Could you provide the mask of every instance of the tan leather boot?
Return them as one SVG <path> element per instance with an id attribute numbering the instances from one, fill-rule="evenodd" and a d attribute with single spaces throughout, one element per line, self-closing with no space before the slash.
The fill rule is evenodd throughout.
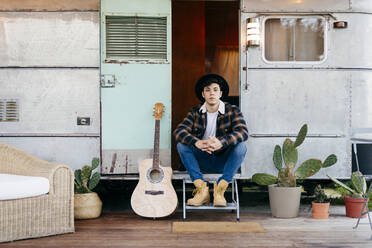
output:
<path id="1" fill-rule="evenodd" d="M 219 183 L 218 182 L 218 186 L 216 182 L 214 182 L 214 198 L 213 205 L 216 206 L 221 206 L 223 207 L 227 205 L 226 198 L 225 200 L 224 194 L 227 188 L 229 183 L 226 181 L 222 179 L 221 179 Z"/>
<path id="2" fill-rule="evenodd" d="M 200 206 L 204 204 L 208 204 L 210 202 L 209 187 L 207 187 L 207 183 L 201 180 L 202 179 L 198 179 L 193 182 L 196 188 L 194 189 L 193 194 L 194 197 L 187 200 L 187 205 L 196 206 Z"/>

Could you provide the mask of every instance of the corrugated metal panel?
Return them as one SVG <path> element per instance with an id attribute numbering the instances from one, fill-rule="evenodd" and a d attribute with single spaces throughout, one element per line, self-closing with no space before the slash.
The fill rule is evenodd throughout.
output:
<path id="1" fill-rule="evenodd" d="M 248 47 L 248 58 L 246 58 L 246 35 L 247 19 L 256 15 L 243 13 L 241 16 L 241 27 L 240 31 L 241 35 L 241 46 L 242 56 L 241 65 L 246 67 L 246 61 L 248 60 L 248 68 L 305 68 L 315 68 L 313 66 L 325 68 L 372 68 L 372 49 L 369 49 L 369 46 L 372 42 L 372 15 L 356 13 L 339 13 L 331 14 L 338 20 L 348 22 L 349 27 L 344 29 L 337 29 L 333 28 L 333 22 L 336 21 L 329 17 L 327 31 L 325 32 L 326 38 L 326 48 L 325 52 L 326 60 L 315 65 L 314 63 L 295 63 L 291 64 L 287 63 L 267 63 L 263 60 L 264 38 L 262 33 L 261 47 Z M 268 14 L 260 17 L 262 21 Z M 282 15 L 278 14 L 274 16 L 286 16 L 286 14 Z M 305 16 L 300 14 L 297 16 Z M 346 42 L 339 42 L 341 41 L 348 41 Z M 261 21 L 261 27 L 263 25 Z"/>
<path id="2" fill-rule="evenodd" d="M 3 101 L 0 101 L 0 121 L 3 121 L 5 118 L 4 104 Z"/>
<path id="3" fill-rule="evenodd" d="M 143 58 L 166 59 L 167 55 L 167 22 L 166 17 L 150 17 L 128 16 L 106 16 L 106 56 L 113 58 Z"/>
<path id="4" fill-rule="evenodd" d="M 352 96 L 351 103 L 351 128 L 368 128 L 372 127 L 372 71 L 370 70 L 368 71 L 354 71 L 350 72 L 351 76 L 351 98 Z"/>
<path id="5" fill-rule="evenodd" d="M 350 79 L 349 72 L 344 70 L 319 70 L 305 69 L 301 70 L 283 69 L 250 69 L 247 74 L 248 75 L 247 84 L 243 83 L 241 94 L 241 108 L 248 124 L 248 127 L 251 135 L 266 134 L 296 134 L 299 128 L 304 123 L 309 124 L 309 134 L 334 135 L 347 135 L 349 127 L 350 119 L 349 113 L 350 109 Z"/>
<path id="6" fill-rule="evenodd" d="M 314 12 L 343 11 L 350 11 L 350 0 L 304 0 L 306 1 L 300 0 L 242 0 L 242 12 L 286 12 L 299 11 Z"/>
<path id="7" fill-rule="evenodd" d="M 0 69 L 0 99 L 17 100 L 19 104 L 19 122 L 2 122 L 0 128 L 0 133 L 4 134 L 8 133 L 19 134 L 25 133 L 34 134 L 42 133 L 73 134 L 79 133 L 86 134 L 94 134 L 99 133 L 100 122 L 99 113 L 99 69 L 60 69 Z M 77 125 L 77 117 L 90 117 L 90 125 Z"/>
<path id="8" fill-rule="evenodd" d="M 366 12 L 372 13 L 372 1 L 370 0 L 350 0 L 350 8 L 354 11 L 359 12 L 357 11 Z"/>
<path id="9" fill-rule="evenodd" d="M 5 67 L 60 67 L 99 67 L 99 13 L 95 12 L 9 12 L 11 13 L 2 12 L 0 19 L 0 66 Z"/>
<path id="10" fill-rule="evenodd" d="M 4 122 L 4 121 L 8 122 L 19 121 L 19 114 L 18 101 L 16 100 L 6 100 L 2 99 L 4 100 L 0 100 L 0 121 Z"/>
<path id="11" fill-rule="evenodd" d="M 51 162 L 58 162 L 70 166 L 73 170 L 80 169 L 83 165 L 92 163 L 92 158 L 100 156 L 99 145 L 100 141 L 99 138 L 87 137 L 0 137 L 0 142 L 14 146 L 39 158 Z"/>
<path id="12" fill-rule="evenodd" d="M 339 178 L 350 178 L 351 170 L 351 147 L 348 138 L 311 138 L 307 137 L 302 145 L 298 147 L 298 161 L 296 168 L 302 163 L 308 159 L 312 158 L 316 158 L 324 161 L 327 156 L 331 154 L 336 154 L 338 161 L 335 165 L 328 168 L 323 168 L 311 178 L 314 179 L 327 179 L 326 174 Z M 273 153 L 275 145 L 279 145 L 282 146 L 285 137 L 258 138 L 250 137 L 247 142 L 247 153 L 241 168 L 241 178 L 251 178 L 254 173 L 267 173 L 277 176 L 278 172 L 273 163 Z M 313 133 L 311 124 L 309 126 L 309 133 Z M 294 136 L 289 139 L 295 140 Z M 300 124 L 298 128 L 293 131 L 298 131 Z"/>
<path id="13" fill-rule="evenodd" d="M 78 0 L 80 1 L 72 0 L 11 0 L 13 1 L 5 0 L 0 0 L 0 10 L 3 11 L 72 11 L 99 11 L 99 0 Z"/>

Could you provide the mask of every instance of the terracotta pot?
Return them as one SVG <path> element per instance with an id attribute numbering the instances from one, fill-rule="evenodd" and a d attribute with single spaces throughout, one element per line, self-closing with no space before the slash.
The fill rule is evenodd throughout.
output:
<path id="1" fill-rule="evenodd" d="M 353 198 L 348 196 L 344 196 L 345 205 L 346 209 L 346 216 L 348 217 L 355 218 L 359 218 L 361 210 L 363 206 L 364 200 L 363 198 Z M 361 216 L 361 218 L 365 218 L 366 216 L 366 214 L 365 214 Z M 365 208 L 364 211 L 366 211 Z M 369 202 L 369 199 L 368 200 Z"/>
<path id="2" fill-rule="evenodd" d="M 327 219 L 329 215 L 329 212 L 328 212 L 330 204 L 329 202 L 327 203 L 317 203 L 313 201 L 312 204 L 312 217 L 315 219 Z"/>
<path id="3" fill-rule="evenodd" d="M 269 195 L 271 212 L 274 217 L 283 218 L 293 218 L 298 216 L 300 203 L 301 193 L 301 187 L 279 187 L 275 184 L 273 185 L 269 185 Z"/>
<path id="4" fill-rule="evenodd" d="M 75 219 L 90 219 L 99 217 L 101 215 L 102 207 L 102 202 L 97 194 L 98 193 L 93 192 L 91 193 L 79 194 L 75 194 L 74 197 L 74 213 Z"/>

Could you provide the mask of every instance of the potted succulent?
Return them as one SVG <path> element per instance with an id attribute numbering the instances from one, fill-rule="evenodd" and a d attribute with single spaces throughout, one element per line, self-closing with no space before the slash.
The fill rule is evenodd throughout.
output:
<path id="1" fill-rule="evenodd" d="M 302 187 L 296 185 L 296 179 L 298 178 L 302 179 L 312 176 L 322 168 L 330 167 L 337 162 L 337 157 L 333 154 L 327 157 L 324 162 L 318 159 L 309 159 L 304 162 L 296 169 L 295 169 L 298 159 L 298 154 L 297 147 L 303 143 L 307 134 L 307 126 L 305 123 L 301 128 L 296 138 L 295 142 L 288 138 L 285 139 L 282 148 L 278 145 L 275 146 L 273 157 L 274 164 L 278 171 L 278 177 L 263 173 L 257 173 L 252 176 L 252 181 L 260 185 L 268 185 L 269 189 L 269 196 L 271 212 L 274 217 L 287 218 L 297 217 L 299 210 L 301 193 Z"/>
<path id="2" fill-rule="evenodd" d="M 99 183 L 100 177 L 99 172 L 92 173 L 99 165 L 99 158 L 93 158 L 92 162 L 92 166 L 86 165 L 83 166 L 82 169 L 75 170 L 74 175 L 75 173 L 74 190 L 75 191 L 74 198 L 74 213 L 75 219 L 87 219 L 96 218 L 101 215 L 102 206 L 102 202 L 99 197 L 98 194 L 92 191 L 97 185 Z"/>
<path id="3" fill-rule="evenodd" d="M 361 172 L 356 171 L 352 173 L 351 178 L 351 182 L 352 188 L 343 183 L 336 179 L 331 176 L 327 175 L 330 179 L 343 188 L 347 190 L 347 194 L 344 197 L 346 212 L 346 216 L 348 217 L 355 218 L 359 218 L 364 202 L 364 201 L 363 195 L 367 194 L 366 193 L 367 187 L 366 181 Z M 360 217 L 364 218 L 366 217 L 366 213 Z M 370 201 L 368 197 L 367 202 Z"/>
<path id="4" fill-rule="evenodd" d="M 327 219 L 329 215 L 329 209 L 330 203 L 328 198 L 321 186 L 322 185 L 317 185 L 314 191 L 315 199 L 312 203 L 312 217 L 316 219 Z"/>

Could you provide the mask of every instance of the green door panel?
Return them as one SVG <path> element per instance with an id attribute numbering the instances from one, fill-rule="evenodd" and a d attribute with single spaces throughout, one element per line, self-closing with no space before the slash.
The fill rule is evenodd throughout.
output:
<path id="1" fill-rule="evenodd" d="M 101 0 L 101 86 L 102 148 L 102 174 L 117 174 L 136 173 L 139 161 L 152 157 L 152 151 L 154 143 L 154 134 L 155 120 L 153 114 L 153 109 L 156 102 L 161 102 L 165 107 L 161 121 L 160 140 L 160 159 L 163 166 L 170 166 L 171 132 L 171 0 Z M 106 58 L 106 16 L 141 17 L 166 17 L 167 21 L 166 30 L 166 42 L 167 52 L 166 59 L 125 57 Z M 120 49 L 126 49 L 126 36 L 119 34 Z M 114 86 L 108 87 L 107 80 L 116 78 Z M 127 27 L 119 28 L 118 32 L 122 32 Z M 148 35 L 146 39 L 152 39 L 152 35 Z"/>

